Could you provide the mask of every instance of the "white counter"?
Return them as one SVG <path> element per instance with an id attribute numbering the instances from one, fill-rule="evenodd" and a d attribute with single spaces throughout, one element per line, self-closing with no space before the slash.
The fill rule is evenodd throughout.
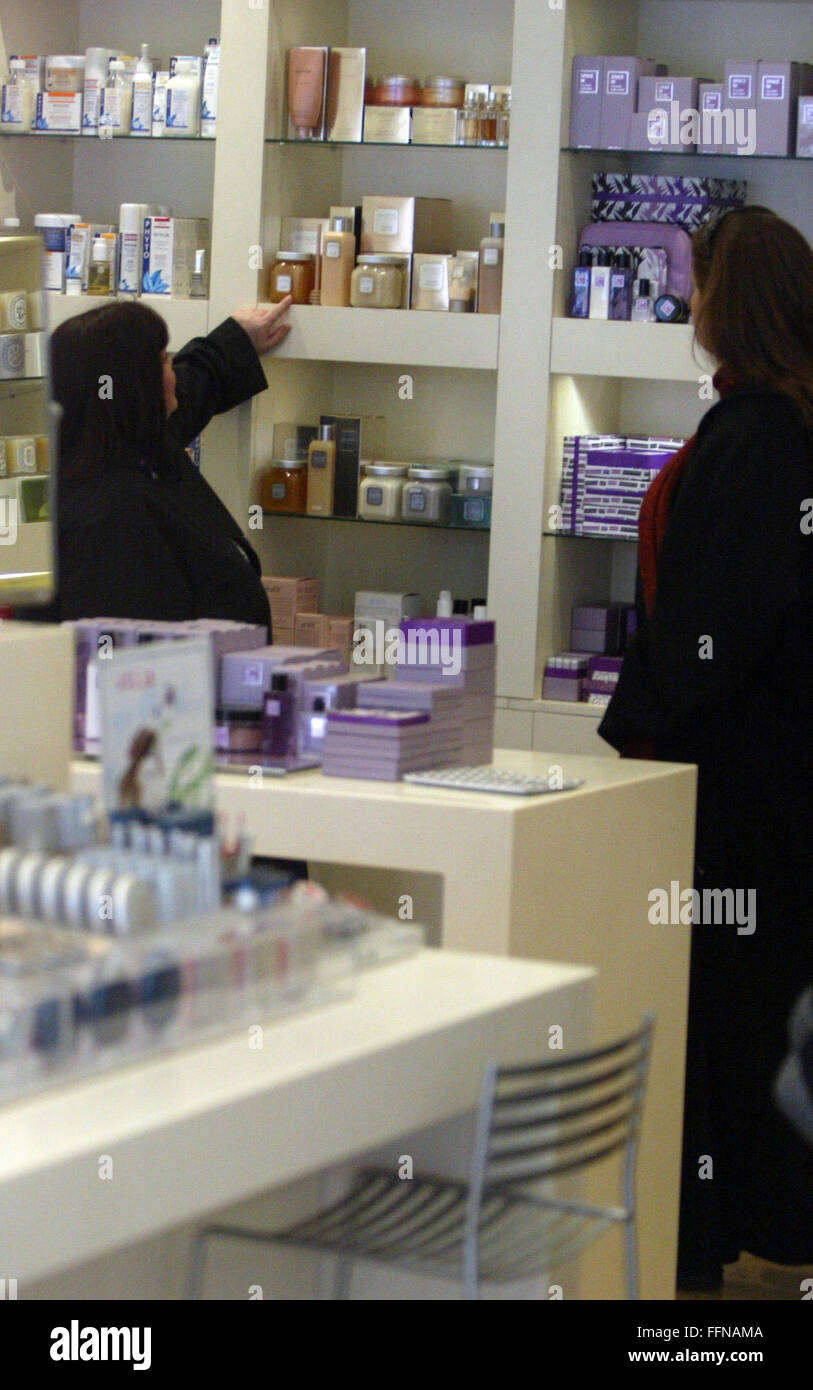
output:
<path id="1" fill-rule="evenodd" d="M 338 1163 L 391 1140 L 460 1115 L 477 1105 L 484 1066 L 491 1060 L 511 1061 L 541 1057 L 550 1024 L 562 1025 L 568 1051 L 589 1045 L 594 973 L 581 968 L 423 951 L 411 958 L 362 973 L 355 997 L 267 1024 L 262 1051 L 250 1048 L 247 1027 L 219 1040 L 0 1106 L 0 1271 L 17 1279 L 20 1299 L 32 1281 Z M 112 1159 L 112 1176 L 100 1177 L 100 1159 Z"/>

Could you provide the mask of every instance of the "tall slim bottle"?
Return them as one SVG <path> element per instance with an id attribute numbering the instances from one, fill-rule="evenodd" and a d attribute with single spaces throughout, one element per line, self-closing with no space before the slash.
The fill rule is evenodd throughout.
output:
<path id="1" fill-rule="evenodd" d="M 334 425 L 328 424 L 319 426 L 319 437 L 310 443 L 308 453 L 307 502 L 307 515 L 333 515 L 336 449 Z"/>
<path id="2" fill-rule="evenodd" d="M 355 264 L 356 242 L 352 219 L 343 217 L 331 218 L 330 229 L 325 235 L 322 254 L 320 300 L 321 306 L 346 307 L 350 305 L 350 283 Z"/>
<path id="3" fill-rule="evenodd" d="M 499 314 L 501 309 L 505 226 L 505 214 L 492 214 L 490 221 L 490 235 L 482 240 L 480 248 L 478 285 L 478 313 Z"/>

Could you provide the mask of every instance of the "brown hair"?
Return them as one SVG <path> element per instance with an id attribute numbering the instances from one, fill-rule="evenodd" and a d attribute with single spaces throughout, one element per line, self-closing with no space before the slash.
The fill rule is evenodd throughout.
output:
<path id="1" fill-rule="evenodd" d="M 159 465 L 166 457 L 166 412 L 161 355 L 168 343 L 167 325 L 159 315 L 145 305 L 127 302 L 102 306 L 65 321 L 51 336 L 50 351 L 53 392 L 63 411 L 60 426 L 60 476 L 69 476 L 105 470 L 123 462 L 143 460 Z"/>
<path id="2" fill-rule="evenodd" d="M 751 206 L 732 210 L 703 226 L 692 239 L 693 276 L 701 299 L 694 326 L 697 341 L 717 359 L 731 380 L 760 385 L 787 397 L 796 405 L 805 423 L 813 428 L 813 251 L 800 231 L 765 207 Z"/>

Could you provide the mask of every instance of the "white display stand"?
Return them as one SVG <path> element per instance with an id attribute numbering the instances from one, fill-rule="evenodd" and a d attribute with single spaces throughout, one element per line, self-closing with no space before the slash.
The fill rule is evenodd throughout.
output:
<path id="1" fill-rule="evenodd" d="M 73 636 L 68 629 L 0 621 L 0 775 L 45 783 L 58 790 L 67 790 L 72 735 L 71 720 L 71 694 L 73 687 Z"/>

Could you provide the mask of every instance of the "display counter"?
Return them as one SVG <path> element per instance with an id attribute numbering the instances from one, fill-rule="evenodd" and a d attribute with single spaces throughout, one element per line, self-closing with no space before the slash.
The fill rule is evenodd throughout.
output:
<path id="1" fill-rule="evenodd" d="M 254 837 L 256 853 L 348 866 L 344 886 L 357 889 L 362 869 L 392 870 L 392 893 L 382 907 L 396 916 L 413 874 L 435 874 L 442 880 L 442 908 L 436 927 L 436 943 L 451 949 L 572 962 L 598 968 L 596 1036 L 603 1039 L 630 1029 L 649 1008 L 656 1015 L 656 1031 L 639 1167 L 642 1297 L 667 1298 L 674 1296 L 690 928 L 652 925 L 649 918 L 652 890 L 692 884 L 696 771 L 693 767 L 637 761 L 500 750 L 494 755 L 497 766 L 543 775 L 560 765 L 565 777 L 583 777 L 585 785 L 570 793 L 524 798 L 434 789 L 409 784 L 338 779 L 307 771 L 280 778 L 227 772 L 217 776 L 217 810 Z M 584 1295 L 599 1298 L 621 1297 L 618 1260 L 586 1258 Z M 98 766 L 76 760 L 71 769 L 74 790 L 89 791 L 98 787 Z"/>
<path id="2" fill-rule="evenodd" d="M 469 1112 L 477 1106 L 485 1065 L 494 1059 L 507 1062 L 542 1056 L 549 1026 L 561 1025 L 570 1051 L 590 1045 L 594 975 L 587 969 L 422 950 L 411 958 L 363 972 L 355 996 L 267 1024 L 262 1048 L 250 1047 L 248 1028 L 213 1042 L 0 1106 L 0 1269 L 17 1280 L 17 1297 L 24 1298 L 31 1283 L 202 1217 L 227 1205 L 333 1167 L 370 1149 Z M 153 1263 L 146 1297 L 178 1297 L 181 1288 L 161 1288 L 161 1263 Z M 61 1296 L 82 1297 L 81 1276 L 65 1276 Z M 457 1156 L 465 1170 L 467 1154 Z"/>

